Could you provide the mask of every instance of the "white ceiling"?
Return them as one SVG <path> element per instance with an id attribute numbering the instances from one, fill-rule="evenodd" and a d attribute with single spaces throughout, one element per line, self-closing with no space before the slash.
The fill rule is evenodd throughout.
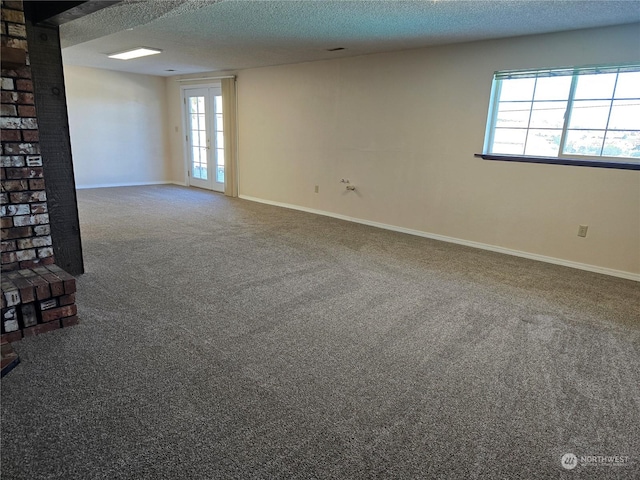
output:
<path id="1" fill-rule="evenodd" d="M 425 46 L 640 22 L 640 0 L 545 0 L 432 0 L 412 1 L 390 0 L 301 0 L 279 1 L 249 0 L 125 0 L 120 3 L 62 25 L 61 32 L 64 63 L 69 64 L 164 76 L 203 72 L 236 70 L 254 67 L 301 62 L 415 48 Z M 131 49 L 138 46 L 158 48 L 164 52 L 150 57 L 127 61 L 108 59 L 105 54 Z M 327 52 L 327 48 L 345 47 L 342 51 Z"/>

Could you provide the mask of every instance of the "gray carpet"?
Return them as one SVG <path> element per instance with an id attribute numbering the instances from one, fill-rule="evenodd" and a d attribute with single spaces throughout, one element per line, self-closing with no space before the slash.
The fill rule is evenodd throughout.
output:
<path id="1" fill-rule="evenodd" d="M 87 274 L 79 278 L 78 303 L 81 325 L 15 343 L 22 363 L 2 381 L 2 479 L 86 479 L 423 478 L 463 479 L 636 478 L 640 471 L 640 286 L 634 282 L 430 240 L 172 185 L 79 191 L 79 203 Z M 619 466 L 580 466 L 571 471 L 562 469 L 559 458 L 566 454 L 630 456 L 630 462 Z"/>

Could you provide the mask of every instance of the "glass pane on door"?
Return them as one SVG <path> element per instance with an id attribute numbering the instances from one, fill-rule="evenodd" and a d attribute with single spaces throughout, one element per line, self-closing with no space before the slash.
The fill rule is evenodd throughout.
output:
<path id="1" fill-rule="evenodd" d="M 193 178 L 204 180 L 208 180 L 207 155 L 207 130 L 206 123 L 205 100 L 205 96 L 192 96 L 189 100 L 189 109 L 190 127 L 189 138 L 191 143 L 192 157 L 192 174 Z"/>

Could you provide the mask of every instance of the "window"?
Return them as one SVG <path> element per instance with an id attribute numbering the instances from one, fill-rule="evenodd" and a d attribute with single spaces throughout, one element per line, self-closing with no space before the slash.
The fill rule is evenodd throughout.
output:
<path id="1" fill-rule="evenodd" d="M 516 160 L 520 157 L 524 159 L 537 157 L 541 160 L 558 159 L 580 159 L 581 163 L 598 162 L 626 163 L 640 166 L 640 66 L 619 66 L 570 68 L 529 71 L 495 72 L 491 103 L 483 156 Z"/>

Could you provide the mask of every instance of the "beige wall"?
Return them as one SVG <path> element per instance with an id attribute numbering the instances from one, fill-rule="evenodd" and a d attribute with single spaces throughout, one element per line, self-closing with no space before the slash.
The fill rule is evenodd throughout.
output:
<path id="1" fill-rule="evenodd" d="M 65 82 L 68 106 L 70 131 L 75 178 L 78 188 L 103 186 L 163 183 L 170 179 L 169 173 L 171 164 L 167 155 L 169 145 L 166 134 L 167 102 L 165 78 L 74 66 L 65 66 Z"/>
<path id="2" fill-rule="evenodd" d="M 185 135 L 182 114 L 182 93 L 180 87 L 181 84 L 177 81 L 177 77 L 169 77 L 165 79 L 167 96 L 168 101 L 167 106 L 167 136 L 169 143 L 169 148 L 168 153 L 170 160 L 170 166 L 168 171 L 168 175 L 171 181 L 178 184 L 186 184 L 186 171 L 185 154 L 184 150 L 185 146 Z"/>
<path id="3" fill-rule="evenodd" d="M 245 70 L 238 74 L 239 128 L 239 184 L 240 195 L 483 244 L 623 272 L 640 273 L 640 172 L 597 168 L 485 161 L 472 156 L 482 151 L 492 75 L 497 70 L 639 61 L 639 25 L 624 26 L 463 44 L 310 63 Z M 577 238 L 578 224 L 589 224 L 588 238 Z M 358 191 L 347 193 L 340 181 L 347 177 Z"/>

